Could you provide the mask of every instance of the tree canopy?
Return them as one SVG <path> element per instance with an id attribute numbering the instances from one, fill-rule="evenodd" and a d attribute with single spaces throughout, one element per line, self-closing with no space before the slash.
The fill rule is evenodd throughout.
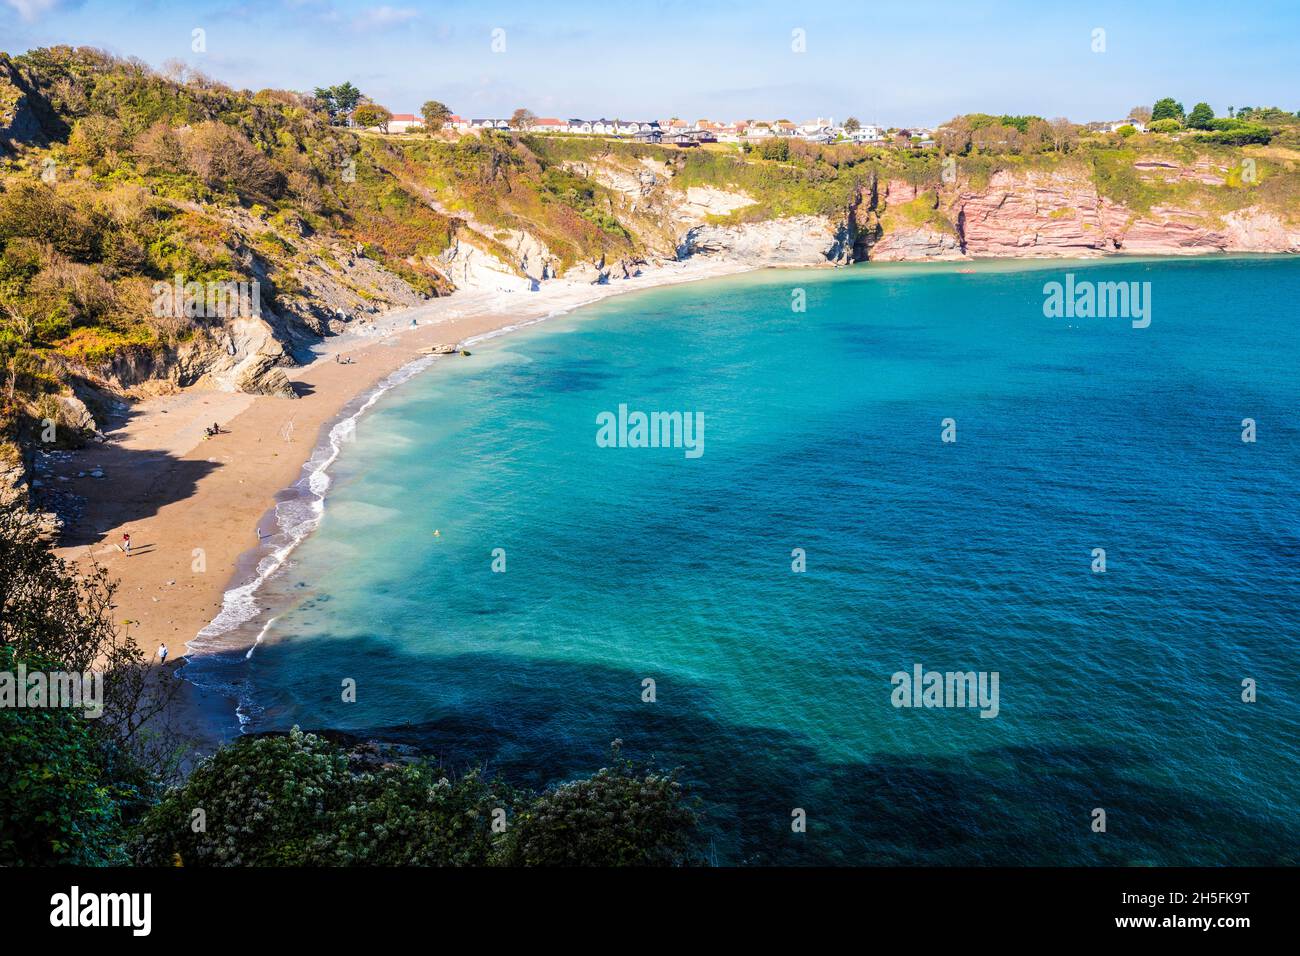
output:
<path id="1" fill-rule="evenodd" d="M 1175 119 L 1182 123 L 1186 115 L 1182 104 L 1171 97 L 1166 97 L 1157 101 L 1152 108 L 1151 117 L 1152 121 L 1159 121 L 1165 119 Z"/>
<path id="2" fill-rule="evenodd" d="M 362 92 L 349 81 L 339 85 L 328 87 L 317 87 L 313 92 L 313 96 L 329 115 L 331 122 L 346 122 L 363 98 Z"/>
<path id="3" fill-rule="evenodd" d="M 1206 102 L 1200 102 L 1195 105 L 1187 118 L 1186 125 L 1194 129 L 1209 129 L 1211 122 L 1215 117 L 1213 109 Z"/>
<path id="4" fill-rule="evenodd" d="M 426 131 L 432 134 L 438 132 L 452 115 L 451 111 L 446 105 L 439 101 L 429 100 L 424 103 L 421 108 L 421 114 L 425 124 Z"/>
<path id="5" fill-rule="evenodd" d="M 357 107 L 352 114 L 353 122 L 358 126 L 364 128 L 379 127 L 386 132 L 389 122 L 392 118 L 392 114 L 384 107 L 371 103 L 366 103 Z"/>

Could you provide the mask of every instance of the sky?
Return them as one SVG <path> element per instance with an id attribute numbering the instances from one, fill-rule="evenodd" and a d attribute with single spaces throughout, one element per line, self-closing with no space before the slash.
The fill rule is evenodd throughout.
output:
<path id="1" fill-rule="evenodd" d="M 1193 0 L 1030 0 L 813 4 L 764 0 L 606 0 L 600 4 L 566 0 L 445 0 L 435 3 L 387 0 L 0 0 L 0 50 L 13 54 L 52 44 L 92 45 L 158 65 L 176 58 L 238 89 L 309 89 L 350 81 L 393 112 L 416 112 L 424 101 L 435 98 L 466 117 L 506 116 L 522 106 L 541 116 L 637 119 L 857 118 L 890 126 L 933 125 L 960 113 L 979 112 L 1066 116 L 1077 122 L 1123 118 L 1132 107 L 1169 95 L 1190 106 L 1203 99 L 1223 115 L 1229 106 L 1272 105 L 1300 111 L 1300 0 L 1253 0 L 1249 3 Z"/>

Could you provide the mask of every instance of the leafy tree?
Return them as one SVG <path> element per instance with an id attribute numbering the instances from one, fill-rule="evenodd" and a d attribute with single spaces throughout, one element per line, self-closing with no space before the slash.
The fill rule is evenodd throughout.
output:
<path id="1" fill-rule="evenodd" d="M 1153 111 L 1151 107 L 1143 106 L 1135 106 L 1129 112 L 1127 118 L 1135 122 L 1147 124 L 1152 120 Z"/>
<path id="2" fill-rule="evenodd" d="M 332 123 L 342 119 L 346 120 L 361 101 L 363 97 L 362 92 L 349 81 L 342 84 L 330 87 L 317 87 L 313 92 L 313 96 L 325 109 Z"/>
<path id="3" fill-rule="evenodd" d="M 365 128 L 377 127 L 386 132 L 388 131 L 388 123 L 393 115 L 385 108 L 376 104 L 367 103 L 359 106 L 352 113 L 353 122 L 358 126 Z"/>
<path id="4" fill-rule="evenodd" d="M 759 146 L 759 153 L 762 158 L 779 162 L 785 162 L 789 160 L 790 152 L 789 140 L 782 138 L 773 137 L 763 140 Z"/>
<path id="5" fill-rule="evenodd" d="M 333 98 L 342 113 L 349 114 L 353 111 L 361 100 L 364 94 L 349 81 L 333 88 Z"/>
<path id="6" fill-rule="evenodd" d="M 945 123 L 936 130 L 936 139 L 939 146 L 945 153 L 965 154 L 970 150 L 972 142 L 972 124 L 967 116 L 958 116 Z"/>
<path id="7" fill-rule="evenodd" d="M 1078 145 L 1078 128 L 1065 117 L 1056 117 L 1049 123 L 1051 144 L 1054 150 L 1059 153 L 1069 152 Z"/>
<path id="8" fill-rule="evenodd" d="M 102 717 L 87 720 L 83 711 L 55 708 L 35 710 L 0 707 L 0 866 L 13 862 L 98 864 L 123 861 L 121 827 L 139 816 L 155 794 L 158 779 L 174 770 L 179 741 L 159 722 L 178 685 L 158 675 L 133 639 L 114 625 L 111 612 L 116 588 L 101 567 L 83 571 L 53 554 L 37 518 L 15 502 L 0 507 L 0 671 L 11 671 L 18 661 L 30 669 L 103 673 Z"/>
<path id="9" fill-rule="evenodd" d="M 24 708 L 0 707 L 0 866 L 107 865 L 127 863 L 123 848 L 125 836 L 118 799 L 122 796 L 106 774 L 103 744 L 81 712 L 58 707 Z M 36 655 L 21 658 L 29 672 L 65 670 L 62 664 Z M 0 645 L 0 671 L 15 673 L 18 659 L 12 647 Z"/>
<path id="10" fill-rule="evenodd" d="M 1170 97 L 1159 99 L 1153 106 L 1151 117 L 1153 121 L 1159 121 L 1165 119 L 1175 119 L 1182 123 L 1185 117 L 1184 109 L 1181 103 Z"/>
<path id="11" fill-rule="evenodd" d="M 857 118 L 850 116 L 844 123 L 844 128 L 846 132 L 852 133 L 861 129 L 861 123 Z"/>
<path id="12" fill-rule="evenodd" d="M 424 120 L 426 131 L 431 134 L 438 132 L 445 124 L 452 114 L 449 108 L 441 102 L 431 100 L 425 102 L 421 108 L 421 113 Z"/>
<path id="13" fill-rule="evenodd" d="M 1162 119 L 1155 120 L 1147 127 L 1150 131 L 1158 133 L 1168 133 L 1175 132 L 1182 129 L 1182 123 L 1176 118 L 1171 117 Z"/>
<path id="14" fill-rule="evenodd" d="M 520 108 L 513 111 L 510 121 L 510 125 L 512 129 L 521 130 L 528 130 L 536 119 L 535 113 L 525 108 Z"/>
<path id="15" fill-rule="evenodd" d="M 1206 102 L 1200 102 L 1195 105 L 1186 120 L 1186 124 L 1189 128 L 1198 129 L 1209 129 L 1211 121 L 1215 118 L 1213 109 Z"/>

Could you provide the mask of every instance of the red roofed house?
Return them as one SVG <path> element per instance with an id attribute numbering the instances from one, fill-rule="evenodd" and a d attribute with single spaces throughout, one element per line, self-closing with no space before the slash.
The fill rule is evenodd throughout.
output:
<path id="1" fill-rule="evenodd" d="M 424 127 L 424 120 L 414 114 L 404 113 L 393 113 L 388 125 L 388 132 L 393 133 L 404 133 L 414 127 L 420 129 Z"/>

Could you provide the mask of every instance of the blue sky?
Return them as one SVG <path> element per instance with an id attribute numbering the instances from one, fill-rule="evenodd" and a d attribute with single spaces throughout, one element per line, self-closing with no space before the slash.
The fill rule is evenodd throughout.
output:
<path id="1" fill-rule="evenodd" d="M 1131 106 L 1171 94 L 1188 106 L 1204 98 L 1222 114 L 1229 105 L 1277 105 L 1300 110 L 1300 3 L 1296 0 L 1075 2 L 999 0 L 828 4 L 727 0 L 605 2 L 469 0 L 384 0 L 0 0 L 0 50 L 12 53 L 55 43 L 89 44 L 158 64 L 176 57 L 238 88 L 282 87 L 302 90 L 349 80 L 395 112 L 415 111 L 425 99 L 440 99 L 465 116 L 507 115 L 521 105 L 541 115 L 637 118 L 804 118 L 851 115 L 892 125 L 933 124 L 961 112 L 1030 113 L 1087 121 L 1122 117 Z M 205 30 L 206 53 L 191 50 L 195 28 Z M 794 30 L 804 30 L 806 52 L 792 51 Z M 1096 28 L 1104 30 L 1105 52 L 1092 52 Z M 493 52 L 493 30 L 504 31 L 504 52 Z"/>

